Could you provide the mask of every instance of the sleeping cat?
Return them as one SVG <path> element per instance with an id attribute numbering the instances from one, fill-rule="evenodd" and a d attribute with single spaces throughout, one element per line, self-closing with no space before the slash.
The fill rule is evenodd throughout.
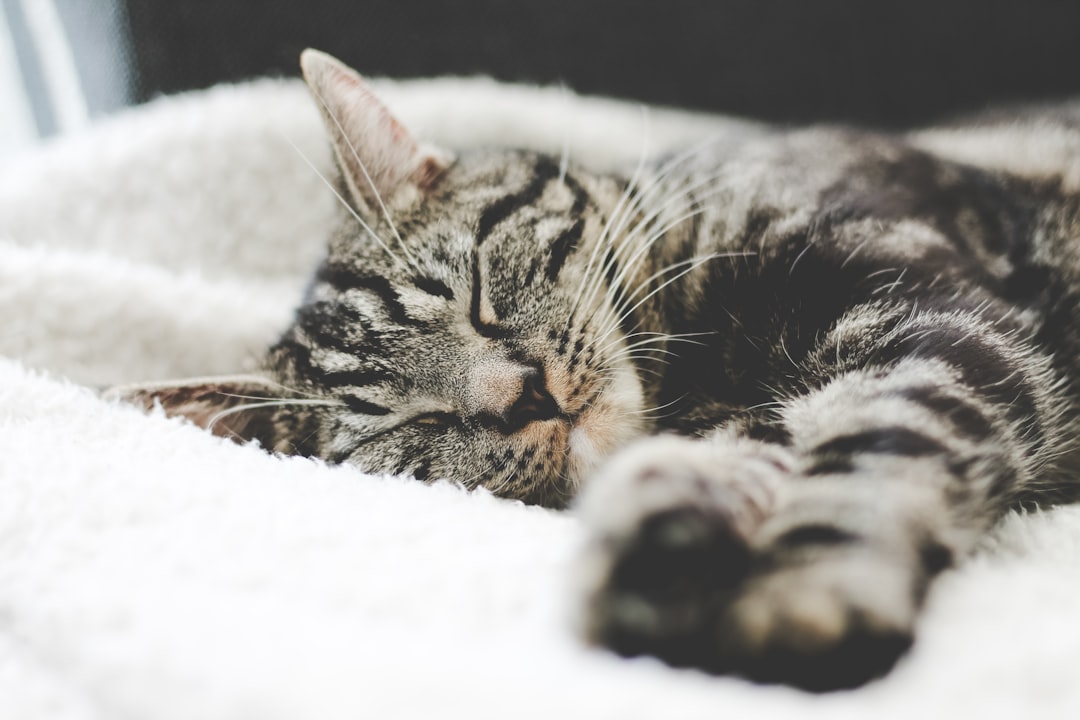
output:
<path id="1" fill-rule="evenodd" d="M 935 576 L 970 551 L 982 534 L 1013 506 L 1070 500 L 1076 490 L 1080 329 L 1080 192 L 1059 177 L 1010 174 L 945 160 L 898 136 L 835 128 L 771 131 L 703 143 L 620 174 L 598 174 L 542 153 L 504 148 L 452 154 L 417 144 L 356 73 L 324 54 L 307 50 L 302 69 L 324 118 L 341 174 L 330 186 L 341 202 L 340 221 L 292 325 L 266 354 L 263 375 L 138 388 L 125 395 L 188 417 L 220 434 L 259 441 L 266 447 L 428 480 L 446 479 L 527 502 L 559 507 L 575 502 L 593 538 L 580 564 L 583 635 L 624 655 L 651 654 L 678 665 L 821 690 L 856 685 L 887 671 L 912 642 L 917 613 Z M 1080 118 L 1046 112 L 1047 128 L 1080 138 Z"/>

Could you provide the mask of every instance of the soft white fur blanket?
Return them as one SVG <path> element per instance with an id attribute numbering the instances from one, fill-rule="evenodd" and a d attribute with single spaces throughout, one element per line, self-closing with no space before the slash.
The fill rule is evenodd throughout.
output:
<path id="1" fill-rule="evenodd" d="M 1008 518 L 977 558 L 945 576 L 932 593 L 917 645 L 888 678 L 855 691 L 821 696 L 670 669 L 648 659 L 628 661 L 577 644 L 568 571 L 583 534 L 575 518 L 440 484 L 431 487 L 234 445 L 182 423 L 103 402 L 86 385 L 242 371 L 284 325 L 320 250 L 334 199 L 289 141 L 326 173 L 330 156 L 305 89 L 290 82 L 262 82 L 154 102 L 26 157 L 0 179 L 0 719 L 73 718 L 545 718 L 1080 717 L 1080 508 Z M 651 152 L 715 131 L 742 132 L 745 126 L 726 120 L 654 112 L 647 118 L 635 107 L 480 81 L 381 84 L 384 97 L 421 136 L 458 146 L 506 142 L 570 149 L 573 158 L 597 165 L 634 160 L 647 134 Z"/>

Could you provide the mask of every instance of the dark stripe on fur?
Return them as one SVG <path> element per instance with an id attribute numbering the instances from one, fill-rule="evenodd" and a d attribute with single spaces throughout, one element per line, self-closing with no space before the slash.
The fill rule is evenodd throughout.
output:
<path id="1" fill-rule="evenodd" d="M 381 371 L 354 371 L 328 372 L 311 363 L 311 349 L 291 338 L 283 338 L 274 347 L 271 353 L 284 355 L 290 359 L 297 375 L 318 386 L 329 388 L 335 387 L 368 385 L 390 377 L 389 373 L 382 373 L 380 378 L 376 375 Z M 349 396 L 343 396 L 342 401 L 354 412 L 372 415 L 386 415 L 391 411 L 378 405 Z"/>
<path id="2" fill-rule="evenodd" d="M 905 358 L 935 359 L 945 362 L 959 371 L 964 384 L 977 393 L 1001 406 L 1009 420 L 1018 425 L 1029 428 L 1036 436 L 1041 433 L 1037 417 L 1037 405 L 1022 368 L 1015 365 L 1000 353 L 996 347 L 964 329 L 949 325 L 939 325 L 925 328 L 912 328 L 906 336 L 891 341 L 881 348 L 872 360 L 887 364 Z"/>
<path id="3" fill-rule="evenodd" d="M 430 295 L 444 298 L 451 301 L 455 298 L 451 289 L 443 282 L 434 278 L 426 277 L 415 277 L 412 282 L 417 288 Z"/>
<path id="4" fill-rule="evenodd" d="M 814 476 L 817 475 L 837 475 L 848 474 L 854 472 L 854 466 L 850 458 L 845 458 L 833 457 L 816 462 L 804 471 L 806 475 Z"/>
<path id="5" fill-rule="evenodd" d="M 898 144 L 891 153 L 870 156 L 848 169 L 842 180 L 822 193 L 818 204 L 835 221 L 874 218 L 889 221 L 918 219 L 935 229 L 966 257 L 971 257 L 973 245 L 979 245 L 993 253 L 1006 254 L 1025 236 L 1031 224 L 1031 212 L 1017 202 L 1001 178 L 983 170 L 937 158 L 927 153 Z"/>
<path id="6" fill-rule="evenodd" d="M 613 248 L 609 247 L 605 253 L 604 260 L 605 278 L 609 286 L 614 286 L 618 273 L 618 267 Z"/>
<path id="7" fill-rule="evenodd" d="M 897 391 L 897 395 L 931 411 L 937 416 L 947 419 L 959 434 L 972 439 L 981 440 L 990 437 L 995 431 L 993 422 L 978 408 L 961 398 L 946 394 L 940 388 L 933 386 L 916 386 Z"/>
<path id="8" fill-rule="evenodd" d="M 896 455 L 906 457 L 921 457 L 943 453 L 948 449 L 940 442 L 922 433 L 900 426 L 888 426 L 851 434 L 843 435 L 823 443 L 812 450 L 811 455 L 826 458 L 848 458 L 861 453 Z"/>
<path id="9" fill-rule="evenodd" d="M 576 250 L 581 239 L 584 227 L 584 220 L 578 219 L 572 226 L 559 235 L 551 246 L 551 254 L 546 271 L 547 277 L 550 282 L 555 282 L 561 269 L 569 255 Z"/>
<path id="10" fill-rule="evenodd" d="M 420 462 L 412 471 L 411 473 L 416 480 L 424 481 L 429 480 L 431 468 L 431 461 L 427 458 L 423 458 Z"/>
<path id="11" fill-rule="evenodd" d="M 323 265 L 317 273 L 317 279 L 330 285 L 340 292 L 352 290 L 364 290 L 372 293 L 382 302 L 391 320 L 400 324 L 416 325 L 424 323 L 408 315 L 394 288 L 388 279 L 382 276 L 364 275 L 357 273 L 354 269 L 329 265 Z"/>
<path id="12" fill-rule="evenodd" d="M 297 312 L 297 321 L 307 337 L 318 346 L 348 354 L 362 356 L 378 354 L 383 351 L 381 335 L 370 328 L 369 321 L 353 308 L 343 303 L 334 301 L 324 301 L 305 305 Z"/>
<path id="13" fill-rule="evenodd" d="M 480 308 L 482 288 L 478 254 L 474 254 L 472 268 L 472 287 L 470 307 L 470 321 L 473 327 L 481 336 L 496 339 L 505 337 L 506 333 L 503 329 L 495 325 L 484 323 L 480 316 Z"/>
<path id="14" fill-rule="evenodd" d="M 494 202 L 482 213 L 478 221 L 476 231 L 476 245 L 480 246 L 497 225 L 521 208 L 533 205 L 543 193 L 548 183 L 559 176 L 559 166 L 547 158 L 540 158 L 535 161 L 534 176 L 527 186 L 519 192 L 505 196 Z"/>
<path id="15" fill-rule="evenodd" d="M 587 205 L 595 206 L 589 193 L 570 174 L 566 174 L 563 178 L 563 183 L 567 189 L 569 189 L 574 198 L 573 204 L 569 212 L 570 217 L 577 217 L 583 212 Z"/>
<path id="16" fill-rule="evenodd" d="M 287 358 L 291 364 L 297 376 L 304 379 L 314 379 L 322 376 L 323 372 L 315 367 L 311 361 L 311 349 L 290 337 L 284 337 L 271 348 L 270 353 L 271 358 Z"/>
<path id="17" fill-rule="evenodd" d="M 773 543 L 778 547 L 798 548 L 807 546 L 836 545 L 847 544 L 858 542 L 859 538 L 855 535 L 835 526 L 822 524 L 810 524 L 788 530 L 778 537 Z"/>
<path id="18" fill-rule="evenodd" d="M 352 396 L 343 396 L 341 399 L 350 411 L 358 414 L 380 416 L 384 416 L 390 414 L 390 409 L 362 399 Z"/>
<path id="19" fill-rule="evenodd" d="M 384 369 L 361 369 L 355 370 L 328 372 L 322 378 L 321 384 L 326 387 L 361 387 L 375 384 L 390 379 L 393 375 Z"/>

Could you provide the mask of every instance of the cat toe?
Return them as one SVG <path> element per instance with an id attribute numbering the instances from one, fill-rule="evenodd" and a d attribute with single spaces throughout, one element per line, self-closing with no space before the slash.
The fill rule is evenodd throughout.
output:
<path id="1" fill-rule="evenodd" d="M 887 673 L 912 644 L 918 601 L 918 580 L 906 563 L 866 548 L 837 550 L 808 562 L 756 572 L 718 616 L 712 639 L 719 657 L 724 658 L 731 671 L 758 682 L 784 683 L 816 692 L 855 687 Z"/>
<path id="2" fill-rule="evenodd" d="M 762 683 L 781 683 L 816 692 L 823 692 L 858 687 L 869 681 L 887 674 L 914 642 L 911 630 L 881 628 L 865 622 L 856 614 L 845 621 L 845 631 L 830 638 L 830 642 L 808 649 L 781 642 L 740 663 L 737 672 L 744 677 Z"/>
<path id="3" fill-rule="evenodd" d="M 744 538 L 733 529 L 728 519 L 701 507 L 688 506 L 667 510 L 646 518 L 635 535 L 612 555 L 605 582 L 599 584 L 587 599 L 584 633 L 588 639 L 626 656 L 645 654 L 657 656 L 674 665 L 700 666 L 709 656 L 705 638 L 718 606 L 746 574 L 750 560 L 750 550 Z"/>

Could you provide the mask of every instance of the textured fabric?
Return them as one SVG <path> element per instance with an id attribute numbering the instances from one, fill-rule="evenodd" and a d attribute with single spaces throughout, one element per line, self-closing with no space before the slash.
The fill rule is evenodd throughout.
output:
<path id="1" fill-rule="evenodd" d="M 1080 510 L 1071 507 L 1007 519 L 974 561 L 945 576 L 933 592 L 915 649 L 888 678 L 857 691 L 821 697 L 668 669 L 653 660 L 626 661 L 580 646 L 573 632 L 574 606 L 568 571 L 582 540 L 577 518 L 439 485 L 430 487 L 233 445 L 181 423 L 107 403 L 80 385 L 240 371 L 285 323 L 321 247 L 334 199 L 289 142 L 325 174 L 330 160 L 314 108 L 297 84 L 261 83 L 157 102 L 23 159 L 0 175 L 0 402 L 0 692 L 4 718 L 271 718 L 444 717 L 495 718 L 610 717 L 1072 717 L 1080 710 L 1080 629 L 1075 610 L 1080 584 Z M 566 141 L 572 156 L 595 164 L 633 160 L 642 146 L 643 117 L 638 108 L 480 82 L 437 81 L 380 87 L 381 95 L 418 134 L 444 144 L 523 143 L 558 150 Z M 653 112 L 649 120 L 651 152 L 700 135 L 731 121 Z"/>

